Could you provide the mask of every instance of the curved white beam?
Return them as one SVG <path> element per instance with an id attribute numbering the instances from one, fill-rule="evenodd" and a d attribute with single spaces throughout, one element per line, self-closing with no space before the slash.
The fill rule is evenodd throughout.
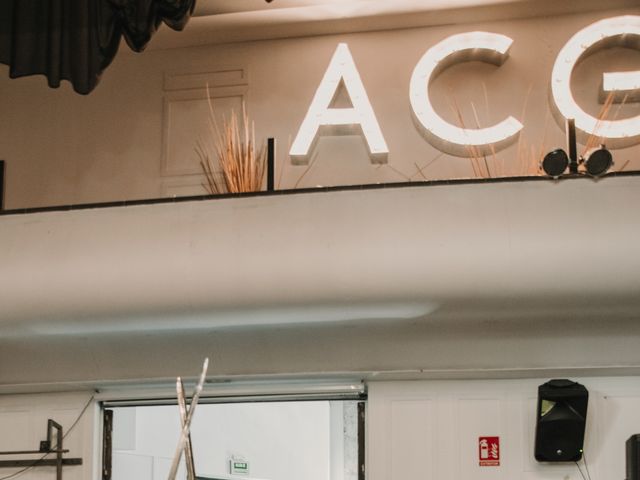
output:
<path id="1" fill-rule="evenodd" d="M 617 305 L 640 299 L 640 223 L 630 221 L 640 200 L 640 177 L 571 180 L 559 188 L 552 182 L 541 182 L 459 185 L 241 198 L 102 209 L 0 216 L 0 338 L 12 333 L 93 333 L 199 329 L 239 326 L 393 319 L 449 314 L 459 318 L 495 318 L 512 308 L 527 310 L 516 314 L 546 317 L 550 303 L 558 299 L 569 314 L 598 307 L 603 299 L 615 299 Z"/>

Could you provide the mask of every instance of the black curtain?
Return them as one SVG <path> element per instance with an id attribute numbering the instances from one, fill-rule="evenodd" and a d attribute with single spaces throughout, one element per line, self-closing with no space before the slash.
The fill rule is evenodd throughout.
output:
<path id="1" fill-rule="evenodd" d="M 10 65 L 10 78 L 39 74 L 47 76 L 49 87 L 59 87 L 61 80 L 70 80 L 75 91 L 82 94 L 88 94 L 95 88 L 103 72 L 116 55 L 122 36 L 133 50 L 142 51 L 162 22 L 176 30 L 183 29 L 190 17 L 196 0 L 0 0 L 0 63 Z"/>

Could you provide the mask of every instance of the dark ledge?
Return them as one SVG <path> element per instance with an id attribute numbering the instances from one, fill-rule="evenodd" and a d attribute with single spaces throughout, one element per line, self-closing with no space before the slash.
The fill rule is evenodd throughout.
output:
<path id="1" fill-rule="evenodd" d="M 625 177 L 631 177 L 640 176 L 640 171 L 611 172 L 598 178 L 581 175 L 565 175 L 556 180 L 546 176 L 528 176 L 470 179 L 456 179 L 370 184 L 318 187 L 240 193 L 232 193 L 212 195 L 204 195 L 177 197 L 119 201 L 29 208 L 0 210 L 0 216 L 16 215 L 49 212 L 55 212 L 120 207 L 160 204 L 170 204 L 199 201 L 234 198 L 304 194 L 326 192 L 408 188 L 465 185 L 478 185 L 519 182 L 560 182 L 571 180 L 597 181 L 602 178 Z"/>

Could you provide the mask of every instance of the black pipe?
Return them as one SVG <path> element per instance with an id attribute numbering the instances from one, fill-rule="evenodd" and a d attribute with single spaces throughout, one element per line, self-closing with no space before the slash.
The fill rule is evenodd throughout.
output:
<path id="1" fill-rule="evenodd" d="M 0 211 L 4 209 L 4 193 L 5 187 L 4 189 L 5 167 L 5 162 L 4 160 L 0 160 Z"/>
<path id="2" fill-rule="evenodd" d="M 275 176 L 275 138 L 268 138 L 267 145 L 267 191 L 272 192 L 275 190 L 275 184 L 274 186 Z"/>
<path id="3" fill-rule="evenodd" d="M 566 124 L 567 145 L 569 153 L 569 170 L 571 174 L 577 174 L 578 172 L 577 142 L 576 136 L 575 119 L 567 119 Z"/>

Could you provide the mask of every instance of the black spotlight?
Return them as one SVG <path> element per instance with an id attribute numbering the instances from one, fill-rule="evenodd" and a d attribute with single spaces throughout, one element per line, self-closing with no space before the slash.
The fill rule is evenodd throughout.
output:
<path id="1" fill-rule="evenodd" d="M 557 178 L 565 172 L 569 164 L 569 159 L 565 151 L 561 149 L 556 149 L 546 155 L 542 161 L 541 167 L 546 174 L 552 177 Z"/>
<path id="2" fill-rule="evenodd" d="M 574 462 L 582 459 L 582 453 L 586 420 L 588 397 L 588 391 L 583 385 L 566 379 L 554 379 L 538 387 L 537 419 L 536 424 L 535 449 L 534 455 L 537 461 L 544 462 Z"/>
<path id="3" fill-rule="evenodd" d="M 591 151 L 586 155 L 583 162 L 587 173 L 592 176 L 600 176 L 606 173 L 613 165 L 613 161 L 612 154 L 602 145 L 601 147 Z"/>

